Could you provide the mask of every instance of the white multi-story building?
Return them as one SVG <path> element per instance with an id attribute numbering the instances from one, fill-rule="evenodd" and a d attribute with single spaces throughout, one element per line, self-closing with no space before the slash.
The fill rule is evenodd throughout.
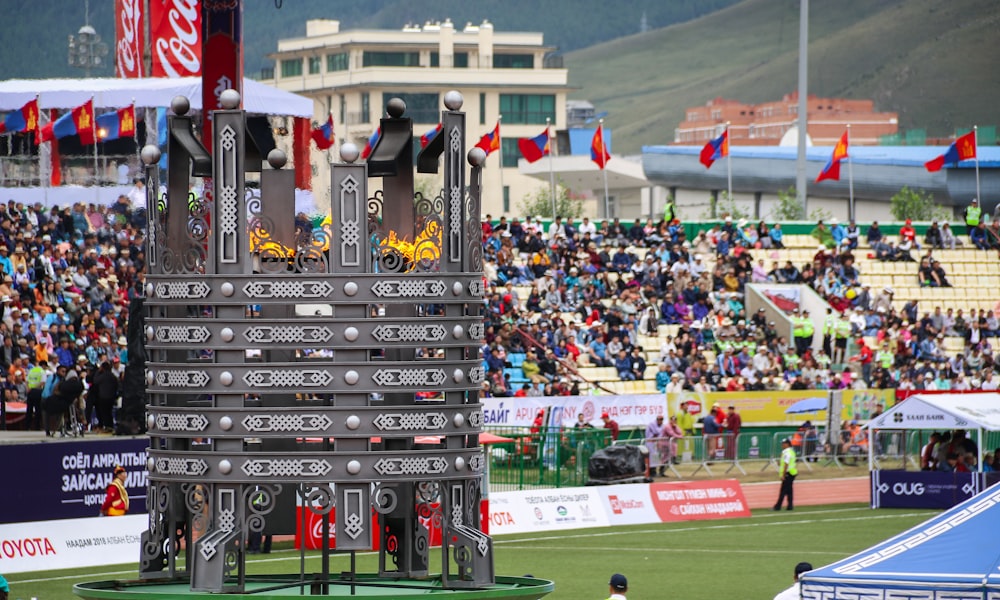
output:
<path id="1" fill-rule="evenodd" d="M 269 56 L 275 60 L 274 86 L 314 99 L 316 123 L 322 123 L 333 114 L 338 149 L 341 142 L 352 141 L 362 148 L 375 130 L 389 98 L 401 97 L 414 124 L 415 147 L 419 148 L 419 137 L 438 124 L 444 93 L 454 88 L 463 94 L 469 135 L 466 145 L 471 148 L 482 135 L 492 131 L 501 115 L 501 151 L 490 154 L 484 174 L 483 212 L 494 215 L 519 214 L 523 196 L 548 188 L 547 182 L 518 173 L 518 138 L 538 136 L 550 119 L 552 132 L 566 127 L 567 72 L 559 57 L 549 56 L 555 48 L 544 45 L 541 32 L 496 32 L 488 21 L 459 30 L 450 22 L 405 27 L 401 30 L 341 30 L 338 20 L 308 20 L 305 37 L 280 40 L 277 51 Z M 312 145 L 313 190 L 324 190 L 329 179 L 329 159 Z M 499 169 L 502 154 L 504 169 Z"/>

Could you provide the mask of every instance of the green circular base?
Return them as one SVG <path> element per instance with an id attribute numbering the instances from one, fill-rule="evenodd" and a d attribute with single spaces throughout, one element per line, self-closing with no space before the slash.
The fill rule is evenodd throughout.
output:
<path id="1" fill-rule="evenodd" d="M 346 578 L 333 576 L 325 580 L 316 579 L 304 581 L 297 575 L 267 575 L 247 576 L 243 593 L 218 593 L 191 591 L 188 580 L 120 581 L 104 581 L 76 584 L 73 589 L 75 595 L 86 600 L 161 600 L 181 598 L 217 598 L 253 600 L 283 599 L 294 596 L 316 598 L 397 598 L 413 596 L 437 596 L 455 600 L 508 599 L 541 598 L 554 590 L 554 582 L 526 577 L 497 577 L 494 585 L 481 589 L 443 589 L 440 575 L 421 579 L 381 579 L 375 574 L 357 574 L 353 582 Z M 327 590 L 323 590 L 325 582 Z"/>

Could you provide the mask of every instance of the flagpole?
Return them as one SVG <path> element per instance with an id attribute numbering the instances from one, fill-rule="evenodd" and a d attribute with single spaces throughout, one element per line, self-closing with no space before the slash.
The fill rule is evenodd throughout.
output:
<path id="1" fill-rule="evenodd" d="M 851 138 L 850 131 L 851 125 L 847 123 L 847 155 L 849 178 L 849 220 L 855 220 L 855 203 L 853 185 L 853 172 L 852 159 Z"/>
<path id="2" fill-rule="evenodd" d="M 607 146 L 604 138 L 603 127 L 603 118 L 599 120 L 599 125 L 601 145 L 600 151 L 602 155 L 601 157 L 603 165 L 601 168 L 603 177 L 604 191 L 604 206 L 605 218 L 608 219 L 612 218 L 610 214 L 609 195 L 606 164 L 607 166 L 607 158 L 605 158 L 606 150 Z"/>
<path id="3" fill-rule="evenodd" d="M 504 165 L 503 158 L 502 135 L 502 127 L 500 127 L 502 120 L 502 113 L 498 117 L 497 124 L 499 157 L 499 178 L 501 190 L 501 210 L 504 210 L 504 198 L 505 200 L 503 173 Z"/>
<path id="4" fill-rule="evenodd" d="M 727 163 L 728 200 L 731 205 L 734 205 L 732 186 L 731 152 L 732 141 L 729 134 L 730 122 L 726 121 L 726 138 L 725 143 L 726 147 Z"/>
<path id="5" fill-rule="evenodd" d="M 549 146 L 548 159 L 549 164 L 550 192 L 551 204 L 552 212 L 551 217 L 553 221 L 555 220 L 557 203 L 556 202 L 556 192 L 554 176 L 553 157 L 551 145 L 551 138 L 550 123 L 551 119 L 547 116 L 546 121 L 546 142 Z"/>
<path id="6" fill-rule="evenodd" d="M 100 203 L 100 187 L 98 137 L 96 123 L 96 111 L 93 102 L 94 97 L 91 95 L 91 112 L 90 117 L 94 148 L 95 184 L 95 194 L 98 205 Z"/>
<path id="7" fill-rule="evenodd" d="M 975 159 L 976 179 L 976 197 L 980 204 L 978 205 L 982 206 L 980 191 L 980 177 L 979 170 L 978 147 L 978 126 L 974 124 L 973 128 L 975 149 L 976 151 Z"/>

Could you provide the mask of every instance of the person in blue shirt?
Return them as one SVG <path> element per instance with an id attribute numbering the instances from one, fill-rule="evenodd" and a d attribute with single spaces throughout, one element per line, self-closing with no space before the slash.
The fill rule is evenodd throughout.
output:
<path id="1" fill-rule="evenodd" d="M 770 230 L 769 235 L 772 241 L 772 247 L 779 249 L 783 249 L 783 234 L 780 223 L 775 223 L 773 227 Z"/>
<path id="2" fill-rule="evenodd" d="M 831 228 L 830 232 L 836 249 L 840 249 L 843 244 L 847 234 L 843 226 L 841 226 L 838 219 L 834 218 L 830 220 Z"/>

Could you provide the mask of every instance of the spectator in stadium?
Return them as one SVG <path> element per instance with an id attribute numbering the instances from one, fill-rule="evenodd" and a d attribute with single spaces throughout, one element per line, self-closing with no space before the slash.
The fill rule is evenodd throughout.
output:
<path id="1" fill-rule="evenodd" d="M 884 236 L 877 221 L 873 221 L 866 233 L 866 240 L 870 247 L 877 250 L 877 246 L 883 242 Z"/>
<path id="2" fill-rule="evenodd" d="M 909 248 L 916 248 L 918 251 L 921 247 L 916 237 L 916 233 L 911 219 L 906 219 L 904 224 L 900 229 L 899 234 L 900 242 L 900 246 L 907 244 Z"/>
<path id="3" fill-rule="evenodd" d="M 942 248 L 949 249 L 954 249 L 958 245 L 962 245 L 962 241 L 956 236 L 950 226 L 948 221 L 943 221 L 941 228 L 941 240 Z"/>
<path id="4" fill-rule="evenodd" d="M 984 223 L 980 222 L 975 226 L 969 228 L 970 243 L 980 250 L 990 250 L 990 243 L 987 237 L 987 231 Z"/>
<path id="5" fill-rule="evenodd" d="M 809 571 L 813 570 L 813 566 L 807 562 L 800 562 L 794 567 L 793 585 L 775 596 L 773 600 L 799 600 L 801 597 L 801 584 L 800 579 L 801 575 Z"/>
<path id="6" fill-rule="evenodd" d="M 781 228 L 781 224 L 776 222 L 769 232 L 769 235 L 771 239 L 772 247 L 778 249 L 784 249 L 783 240 L 783 233 Z"/>
<path id="7" fill-rule="evenodd" d="M 601 418 L 604 424 L 602 428 L 609 430 L 611 439 L 613 441 L 617 440 L 620 432 L 620 428 L 618 423 L 610 417 L 609 413 L 605 412 L 601 414 Z"/>

